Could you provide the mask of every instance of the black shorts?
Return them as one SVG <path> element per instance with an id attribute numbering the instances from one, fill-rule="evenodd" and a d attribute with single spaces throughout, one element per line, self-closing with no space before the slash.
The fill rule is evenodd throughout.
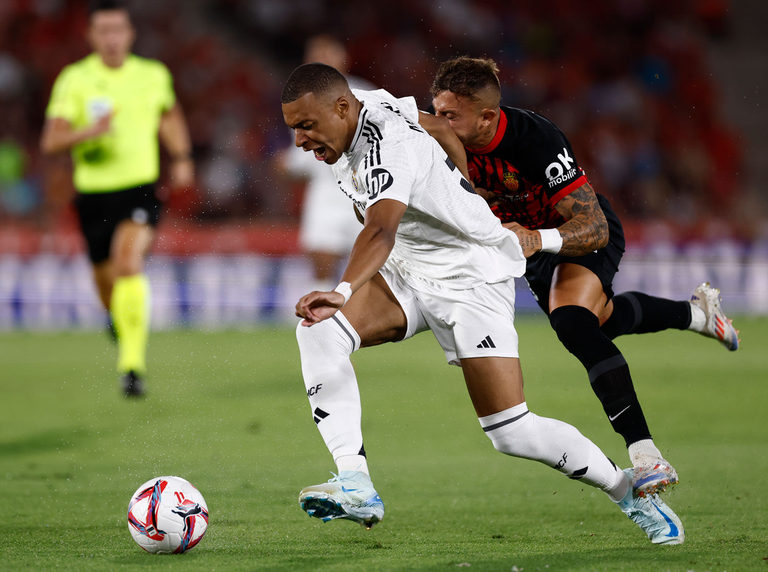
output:
<path id="1" fill-rule="evenodd" d="M 162 203 L 156 196 L 155 184 L 146 184 L 140 186 L 118 191 L 98 193 L 79 193 L 74 202 L 80 221 L 80 225 L 88 246 L 89 258 L 94 265 L 109 259 L 112 238 L 117 225 L 124 220 L 130 219 L 139 224 L 147 224 L 156 227 L 160 217 Z"/>
<path id="2" fill-rule="evenodd" d="M 539 252 L 528 259 L 525 277 L 531 291 L 538 304 L 549 315 L 549 296 L 553 275 L 556 267 L 563 263 L 570 263 L 582 266 L 593 272 L 600 280 L 608 301 L 613 297 L 612 283 L 625 249 L 625 240 L 622 225 L 607 199 L 601 195 L 597 194 L 598 201 L 606 217 L 609 229 L 609 242 L 607 246 L 599 250 L 583 256 L 571 257 Z"/>

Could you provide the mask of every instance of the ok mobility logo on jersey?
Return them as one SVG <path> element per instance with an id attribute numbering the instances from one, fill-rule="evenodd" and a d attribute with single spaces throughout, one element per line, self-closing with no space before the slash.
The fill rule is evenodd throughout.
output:
<path id="1" fill-rule="evenodd" d="M 368 199 L 372 201 L 389 188 L 393 183 L 393 177 L 386 169 L 380 168 L 374 168 L 366 178 L 368 182 Z"/>
<path id="2" fill-rule="evenodd" d="M 564 146 L 563 153 L 557 155 L 558 160 L 549 164 L 545 171 L 548 181 L 549 188 L 553 187 L 575 177 L 577 170 L 571 166 L 575 160 L 569 156 L 568 151 Z"/>

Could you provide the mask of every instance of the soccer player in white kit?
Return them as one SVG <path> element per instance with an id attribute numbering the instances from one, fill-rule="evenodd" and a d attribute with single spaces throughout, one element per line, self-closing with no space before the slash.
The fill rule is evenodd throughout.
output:
<path id="1" fill-rule="evenodd" d="M 361 228 L 350 201 L 339 190 L 331 166 L 317 161 L 309 154 L 292 145 L 280 157 L 277 166 L 290 177 L 305 180 L 306 184 L 301 212 L 299 232 L 299 246 L 312 265 L 314 283 L 308 290 L 331 290 L 336 284 L 342 261 L 347 257 Z M 367 90 L 377 89 L 374 85 L 363 79 L 349 74 L 349 55 L 343 43 L 325 33 L 308 38 L 305 47 L 304 63 L 318 62 L 330 65 L 343 72 L 351 88 Z"/>
<path id="2" fill-rule="evenodd" d="M 384 504 L 372 484 L 363 445 L 360 396 L 350 356 L 358 348 L 402 340 L 431 328 L 451 364 L 460 365 L 481 426 L 499 452 L 545 463 L 571 478 L 603 490 L 657 544 L 680 544 L 685 537 L 680 519 L 660 500 L 636 497 L 627 477 L 597 447 L 570 425 L 530 413 L 525 402 L 514 321 L 514 277 L 523 275 L 526 262 L 516 236 L 501 224 L 438 143 L 421 128 L 413 99 L 398 100 L 385 91 L 351 91 L 343 75 L 331 66 L 313 63 L 297 67 L 286 83 L 281 97 L 284 122 L 295 131 L 295 144 L 332 166 L 341 189 L 364 214 L 365 224 L 356 241 L 339 286 L 332 292 L 313 292 L 301 298 L 295 310 L 302 319 L 297 330 L 304 380 L 314 420 L 340 472 L 332 481 L 302 489 L 299 500 L 306 513 L 323 520 L 350 519 L 370 529 L 384 517 Z"/>

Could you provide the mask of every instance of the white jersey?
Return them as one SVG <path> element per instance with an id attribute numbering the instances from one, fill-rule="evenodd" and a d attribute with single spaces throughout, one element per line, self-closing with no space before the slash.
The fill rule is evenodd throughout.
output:
<path id="1" fill-rule="evenodd" d="M 380 200 L 391 199 L 405 204 L 407 208 L 398 227 L 395 245 L 386 264 L 393 265 L 408 278 L 409 285 L 420 290 L 419 282 L 458 290 L 472 288 L 484 283 L 496 283 L 524 275 L 526 262 L 516 235 L 503 227 L 483 198 L 477 195 L 437 142 L 418 125 L 418 110 L 413 97 L 397 99 L 385 90 L 368 91 L 352 90 L 355 97 L 363 103 L 356 132 L 349 150 L 342 155 L 333 167 L 339 187 L 363 211 Z"/>

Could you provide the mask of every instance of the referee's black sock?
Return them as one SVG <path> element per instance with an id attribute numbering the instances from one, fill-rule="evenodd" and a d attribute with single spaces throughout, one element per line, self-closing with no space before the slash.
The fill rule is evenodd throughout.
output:
<path id="1" fill-rule="evenodd" d="M 612 340 L 621 335 L 649 333 L 672 329 L 684 330 L 688 328 L 691 322 L 691 304 L 687 301 L 675 301 L 652 296 L 639 292 L 626 292 L 613 297 L 613 311 L 611 315 L 601 328 L 604 334 Z"/>
<path id="2" fill-rule="evenodd" d="M 615 431 L 624 437 L 627 446 L 642 439 L 652 439 L 643 412 L 636 395 L 627 363 L 620 351 L 606 335 L 600 330 L 598 318 L 590 311 L 580 306 L 563 306 L 550 313 L 550 323 L 565 347 L 580 361 L 587 371 L 592 388 L 599 399 Z"/>

